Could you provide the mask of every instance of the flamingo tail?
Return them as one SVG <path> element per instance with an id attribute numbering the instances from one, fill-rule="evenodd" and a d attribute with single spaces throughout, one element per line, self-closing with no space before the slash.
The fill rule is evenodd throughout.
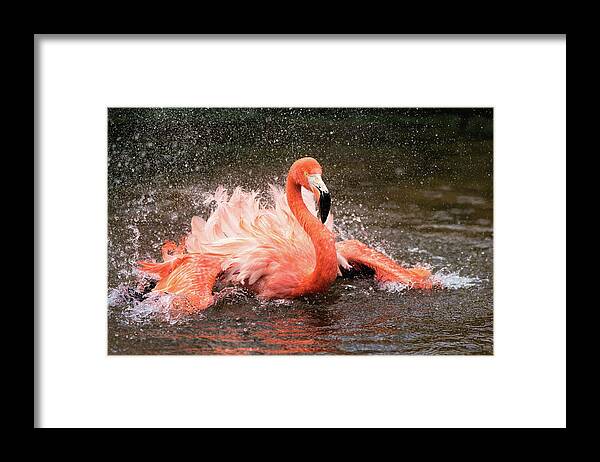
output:
<path id="1" fill-rule="evenodd" d="M 164 292 L 176 295 L 173 301 L 173 310 L 188 313 L 199 311 L 207 308 L 215 302 L 215 298 L 212 292 L 216 281 L 222 271 L 220 259 L 200 254 L 186 254 L 183 246 L 177 246 L 172 242 L 168 242 L 163 245 L 162 253 L 165 262 L 156 262 L 142 261 L 138 262 L 139 269 L 144 272 L 159 277 L 159 281 L 154 288 L 153 292 Z"/>

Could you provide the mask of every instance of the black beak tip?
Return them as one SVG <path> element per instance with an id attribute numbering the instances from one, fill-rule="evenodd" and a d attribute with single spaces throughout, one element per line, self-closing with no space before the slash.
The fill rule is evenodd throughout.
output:
<path id="1" fill-rule="evenodd" d="M 319 210 L 320 218 L 323 223 L 325 223 L 328 217 L 331 205 L 331 197 L 329 193 L 321 192 L 320 191 Z"/>

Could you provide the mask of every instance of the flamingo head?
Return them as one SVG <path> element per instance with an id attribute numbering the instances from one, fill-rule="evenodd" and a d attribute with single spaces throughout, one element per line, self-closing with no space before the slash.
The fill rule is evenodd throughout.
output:
<path id="1" fill-rule="evenodd" d="M 322 169 L 319 163 L 313 157 L 304 157 L 294 162 L 290 169 L 289 177 L 297 184 L 312 192 L 315 198 L 318 209 L 319 217 L 324 224 L 327 219 L 331 205 L 331 197 L 328 189 L 321 177 L 322 173 Z"/>

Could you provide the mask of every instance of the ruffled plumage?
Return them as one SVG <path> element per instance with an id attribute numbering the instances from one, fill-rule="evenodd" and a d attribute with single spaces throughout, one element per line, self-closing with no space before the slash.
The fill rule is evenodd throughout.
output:
<path id="1" fill-rule="evenodd" d="M 291 211 L 283 189 L 271 185 L 269 191 L 272 205 L 263 205 L 256 191 L 245 192 L 240 188 L 235 188 L 230 197 L 226 189 L 220 187 L 204 201 L 205 205 L 215 203 L 215 209 L 206 221 L 197 216 L 192 218 L 191 231 L 185 241 L 188 254 L 201 254 L 219 259 L 222 271 L 221 279 L 225 282 L 253 287 L 265 297 L 283 297 L 299 284 L 300 280 L 312 271 L 316 264 L 315 250 L 310 238 Z M 311 213 L 317 217 L 316 205 L 312 193 L 302 188 L 304 202 Z M 333 217 L 330 213 L 326 225 L 331 231 L 333 226 Z"/>

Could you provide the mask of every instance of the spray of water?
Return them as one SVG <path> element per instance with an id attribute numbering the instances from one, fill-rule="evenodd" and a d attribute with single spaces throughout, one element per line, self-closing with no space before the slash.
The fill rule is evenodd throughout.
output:
<path id="1" fill-rule="evenodd" d="M 461 275 L 457 272 L 450 271 L 446 269 L 443 269 L 433 274 L 433 280 L 445 289 L 458 289 L 475 287 L 481 284 L 483 280 L 477 277 L 470 277 Z"/>
<path id="2" fill-rule="evenodd" d="M 136 294 L 127 284 L 122 284 L 117 287 L 110 290 L 108 297 L 108 304 L 109 308 L 113 308 L 119 307 L 119 314 L 125 322 L 144 323 L 156 319 L 174 324 L 180 321 L 183 317 L 182 315 L 175 313 L 170 309 L 172 302 L 175 296 L 170 294 L 155 292 L 151 292 L 143 296 Z"/>

